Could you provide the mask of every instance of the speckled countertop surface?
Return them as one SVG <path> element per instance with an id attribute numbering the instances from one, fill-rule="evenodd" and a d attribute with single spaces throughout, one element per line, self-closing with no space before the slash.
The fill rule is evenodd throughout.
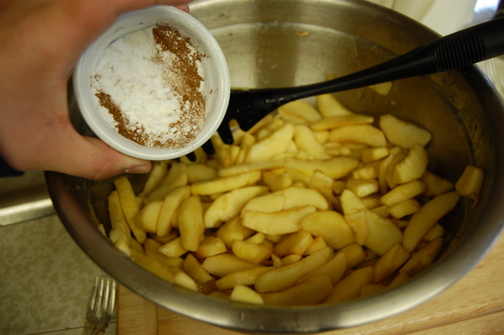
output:
<path id="1" fill-rule="evenodd" d="M 77 245 L 70 236 L 56 215 L 43 218 L 0 227 L 0 334 L 5 335 L 38 334 L 60 334 L 71 335 L 82 334 L 85 318 L 86 307 L 95 277 L 101 274 L 100 270 Z M 106 333 L 115 334 L 116 324 L 114 319 Z"/>

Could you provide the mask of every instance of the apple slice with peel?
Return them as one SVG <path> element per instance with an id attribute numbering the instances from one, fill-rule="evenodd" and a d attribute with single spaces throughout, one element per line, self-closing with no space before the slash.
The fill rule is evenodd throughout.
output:
<path id="1" fill-rule="evenodd" d="M 282 306 L 300 306 L 315 305 L 321 302 L 327 295 L 331 291 L 332 287 L 329 277 L 325 274 L 312 276 L 299 284 L 279 292 L 265 293 L 261 294 L 264 301 L 265 305 Z"/>
<path id="2" fill-rule="evenodd" d="M 459 192 L 454 191 L 437 196 L 421 207 L 420 210 L 411 217 L 410 222 L 404 231 L 404 238 L 403 245 L 410 253 L 414 250 L 423 237 L 435 223 L 449 212 L 454 209 L 460 197 Z"/>
<path id="3" fill-rule="evenodd" d="M 415 144 L 410 148 L 408 153 L 404 159 L 397 164 L 394 168 L 393 175 L 393 182 L 397 184 L 401 184 L 405 183 L 421 178 L 426 170 L 428 163 L 428 156 L 426 151 L 422 145 Z"/>
<path id="4" fill-rule="evenodd" d="M 250 285 L 254 285 L 257 279 L 264 274 L 274 269 L 273 267 L 258 267 L 235 272 L 227 275 L 221 278 L 216 281 L 216 285 L 219 290 L 226 290 L 234 287 L 237 285 L 244 285 L 248 286 Z"/>
<path id="5" fill-rule="evenodd" d="M 254 286 L 257 292 L 261 293 L 276 292 L 284 290 L 295 285 L 298 279 L 326 263 L 333 257 L 333 251 L 331 247 L 326 247 L 292 264 L 278 268 L 266 273 L 258 278 Z"/>
<path id="6" fill-rule="evenodd" d="M 342 280 L 335 284 L 333 288 L 327 297 L 323 302 L 324 304 L 329 303 L 334 303 L 346 301 L 359 297 L 362 286 L 367 285 L 372 283 L 373 277 L 373 269 L 370 265 L 366 267 L 360 268 L 352 272 Z"/>

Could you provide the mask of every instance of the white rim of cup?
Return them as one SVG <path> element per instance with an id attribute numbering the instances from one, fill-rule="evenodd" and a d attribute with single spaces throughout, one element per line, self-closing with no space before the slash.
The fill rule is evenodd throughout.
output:
<path id="1" fill-rule="evenodd" d="M 90 45 L 80 58 L 75 68 L 73 75 L 74 94 L 81 114 L 87 124 L 98 137 L 112 148 L 129 156 L 149 160 L 164 160 L 177 158 L 188 154 L 199 148 L 215 134 L 225 115 L 229 101 L 230 93 L 230 75 L 225 57 L 217 41 L 208 29 L 194 17 L 185 12 L 170 6 L 154 6 L 149 8 L 124 14 L 104 33 Z M 101 116 L 95 104 L 90 82 L 91 72 L 86 71 L 87 66 L 93 70 L 96 63 L 89 65 L 89 55 L 98 50 L 98 54 L 116 40 L 128 33 L 152 26 L 158 24 L 165 24 L 177 28 L 181 34 L 201 43 L 200 45 L 193 45 L 200 52 L 211 57 L 204 57 L 209 59 L 219 71 L 219 75 L 216 79 L 216 85 L 212 88 L 216 97 L 220 97 L 210 112 L 207 105 L 205 124 L 196 139 L 181 149 L 157 148 L 152 148 L 140 145 L 122 136 L 107 122 Z M 128 28 L 127 23 L 135 20 L 135 16 L 142 15 L 152 15 L 153 21 L 144 20 L 140 23 Z M 191 36 L 186 32 L 190 26 Z M 118 34 L 123 29 L 124 33 Z M 202 48 L 207 49 L 202 52 Z"/>

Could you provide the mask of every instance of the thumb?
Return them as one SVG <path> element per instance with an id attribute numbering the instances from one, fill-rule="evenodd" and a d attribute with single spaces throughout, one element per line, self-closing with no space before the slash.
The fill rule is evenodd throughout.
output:
<path id="1" fill-rule="evenodd" d="M 123 154 L 113 149 L 99 139 L 83 136 L 76 134 L 77 138 L 72 139 L 63 145 L 59 145 L 58 154 L 50 153 L 52 159 L 46 161 L 44 169 L 63 173 L 88 179 L 101 180 L 124 173 L 136 173 L 134 174 L 148 173 L 151 168 L 151 162 L 134 158 Z"/>

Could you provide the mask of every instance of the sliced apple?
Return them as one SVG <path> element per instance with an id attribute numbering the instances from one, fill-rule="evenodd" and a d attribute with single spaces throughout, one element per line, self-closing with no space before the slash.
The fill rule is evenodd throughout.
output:
<path id="1" fill-rule="evenodd" d="M 313 242 L 313 238 L 309 231 L 304 230 L 300 230 L 300 231 L 290 234 L 284 236 L 274 247 L 273 251 L 277 256 L 282 257 L 293 254 L 303 255 L 308 248 Z"/>
<path id="2" fill-rule="evenodd" d="M 297 284 L 301 283 L 310 277 L 318 275 L 322 275 L 324 274 L 328 276 L 330 280 L 333 285 L 341 280 L 344 276 L 345 272 L 348 268 L 347 259 L 346 255 L 342 253 L 336 253 L 332 259 L 318 268 L 306 274 L 298 280 Z"/>
<path id="3" fill-rule="evenodd" d="M 246 158 L 246 162 L 252 162 L 267 161 L 276 155 L 283 153 L 287 148 L 293 138 L 294 132 L 294 127 L 291 123 L 286 123 L 286 124 L 263 139 L 254 144 L 249 148 L 248 153 Z"/>
<path id="4" fill-rule="evenodd" d="M 190 185 L 191 193 L 194 195 L 208 195 L 221 193 L 230 191 L 239 188 L 252 185 L 261 179 L 261 171 L 251 171 L 236 175 L 197 182 Z"/>
<path id="5" fill-rule="evenodd" d="M 296 125 L 294 128 L 294 141 L 297 147 L 307 153 L 311 157 L 315 159 L 327 159 L 331 157 L 325 152 L 324 147 L 316 138 L 312 130 L 308 126 L 304 125 Z"/>
<path id="6" fill-rule="evenodd" d="M 183 240 L 179 237 L 175 239 L 170 241 L 163 245 L 159 248 L 159 251 L 168 257 L 172 258 L 176 258 L 181 256 L 185 254 L 188 250 L 184 248 L 182 241 Z"/>
<path id="7" fill-rule="evenodd" d="M 379 189 L 379 185 L 377 180 L 375 179 L 349 179 L 347 182 L 347 188 L 350 190 L 359 197 L 363 197 L 376 193 Z"/>
<path id="8" fill-rule="evenodd" d="M 339 179 L 345 177 L 358 167 L 359 161 L 355 159 L 347 157 L 335 157 L 335 158 L 324 160 L 310 160 L 312 161 L 294 160 L 290 159 L 285 161 L 285 167 L 291 169 L 297 170 L 303 173 L 309 177 L 313 174 L 315 170 L 320 170 L 320 171 L 334 179 Z"/>
<path id="9" fill-rule="evenodd" d="M 217 169 L 213 167 L 203 164 L 194 163 L 192 164 L 188 164 L 187 167 L 187 175 L 188 181 L 189 183 L 193 183 L 198 181 L 212 179 L 212 178 L 216 178 L 218 175 Z"/>
<path id="10" fill-rule="evenodd" d="M 259 264 L 270 258 L 273 252 L 273 249 L 264 245 L 260 244 L 256 244 L 244 241 L 235 240 L 232 246 L 232 250 L 233 254 L 242 259 L 255 264 Z"/>
<path id="11" fill-rule="evenodd" d="M 223 194 L 215 199 L 206 210 L 204 216 L 205 228 L 216 228 L 223 222 L 225 222 L 233 218 L 239 214 L 248 201 L 267 192 L 267 187 L 263 186 L 249 186 L 247 187 L 239 188 Z"/>
<path id="12" fill-rule="evenodd" d="M 366 144 L 373 147 L 383 147 L 387 146 L 387 141 L 383 132 L 379 129 L 371 125 L 354 125 L 346 126 L 334 129 L 330 133 L 330 141 L 337 142 L 350 142 L 361 143 Z"/>
<path id="13" fill-rule="evenodd" d="M 262 171 L 262 179 L 265 184 L 274 192 L 275 191 L 281 190 L 292 186 L 293 182 L 292 178 L 286 170 L 281 173 L 277 173 L 269 171 Z"/>
<path id="14" fill-rule="evenodd" d="M 346 256 L 347 262 L 347 268 L 351 268 L 357 265 L 366 259 L 367 255 L 366 252 L 362 246 L 356 243 L 349 245 L 339 250 L 336 254 L 343 254 Z"/>
<path id="15" fill-rule="evenodd" d="M 234 240 L 243 240 L 253 234 L 253 231 L 250 229 L 245 227 L 241 224 L 241 220 L 239 215 L 223 224 L 217 231 L 216 235 L 220 238 L 227 248 L 231 248 Z"/>
<path id="16" fill-rule="evenodd" d="M 236 285 L 233 289 L 229 298 L 230 300 L 238 302 L 249 303 L 247 304 L 263 305 L 264 301 L 260 294 L 256 292 L 248 286 L 240 285 Z"/>
<path id="17" fill-rule="evenodd" d="M 198 258 L 202 259 L 208 257 L 227 252 L 227 248 L 222 239 L 218 237 L 214 236 L 206 236 L 203 240 L 198 247 L 198 249 L 195 254 Z"/>
<path id="18" fill-rule="evenodd" d="M 478 167 L 472 165 L 468 165 L 459 179 L 456 183 L 455 186 L 456 191 L 460 193 L 464 197 L 474 200 L 474 205 L 476 205 L 479 200 L 479 194 L 483 183 L 484 175 L 484 170 Z"/>
<path id="19" fill-rule="evenodd" d="M 332 129 L 344 126 L 352 125 L 365 124 L 371 124 L 374 122 L 374 118 L 370 116 L 357 114 L 345 114 L 339 115 L 328 116 L 310 124 L 310 128 L 314 130 L 325 130 Z"/>
<path id="20" fill-rule="evenodd" d="M 391 81 L 387 82 L 371 85 L 367 87 L 372 90 L 378 94 L 381 95 L 385 96 L 389 94 L 391 90 L 393 85 Z"/>
<path id="21" fill-rule="evenodd" d="M 176 188 L 169 192 L 163 201 L 163 205 L 161 209 L 158 217 L 157 226 L 157 236 L 162 237 L 167 236 L 170 232 L 172 228 L 172 220 L 181 204 L 190 196 L 190 190 L 189 186 L 181 186 Z"/>
<path id="22" fill-rule="evenodd" d="M 397 244 L 388 251 L 388 252 L 381 256 L 373 266 L 374 272 L 374 282 L 377 283 L 381 282 L 384 278 L 391 274 L 402 266 L 409 258 L 410 254 L 401 244 Z"/>
<path id="23" fill-rule="evenodd" d="M 292 264 L 275 269 L 266 273 L 258 278 L 254 286 L 257 292 L 262 293 L 281 291 L 290 287 L 294 286 L 297 280 L 304 275 L 328 262 L 333 256 L 333 251 L 331 247 L 326 247 Z"/>
<path id="24" fill-rule="evenodd" d="M 316 211 L 316 208 L 312 206 L 304 206 L 302 207 L 297 207 L 293 209 L 270 213 L 259 212 L 246 210 L 242 212 L 242 225 L 253 230 L 266 234 L 275 235 L 286 234 L 295 232 L 301 230 L 300 221 L 307 215 Z"/>
<path id="25" fill-rule="evenodd" d="M 369 266 L 367 267 L 360 268 L 352 272 L 342 280 L 335 284 L 333 288 L 329 294 L 323 302 L 324 304 L 331 303 L 336 303 L 350 300 L 355 298 L 360 297 L 361 287 L 365 285 L 371 284 L 373 280 L 373 268 Z"/>
<path id="26" fill-rule="evenodd" d="M 158 187 L 150 193 L 147 197 L 148 201 L 157 200 L 163 200 L 171 191 L 177 187 L 187 185 L 188 181 L 187 170 L 187 165 L 183 163 L 172 162 L 168 171 L 164 179 L 159 183 Z"/>
<path id="27" fill-rule="evenodd" d="M 163 201 L 152 201 L 145 204 L 144 206 L 139 212 L 136 217 L 136 223 L 138 227 L 146 232 L 153 233 L 157 233 L 157 223 L 160 212 L 163 205 Z"/>
<path id="28" fill-rule="evenodd" d="M 330 207 L 327 201 L 320 193 L 313 189 L 294 187 L 290 187 L 285 189 L 253 198 L 244 206 L 243 211 L 272 212 L 277 212 L 303 206 L 312 206 L 322 210 L 326 210 Z"/>
<path id="29" fill-rule="evenodd" d="M 406 264 L 398 271 L 401 273 L 405 273 L 412 276 L 420 272 L 433 263 L 438 255 L 442 247 L 444 241 L 441 237 L 430 242 L 420 250 L 413 254 Z"/>
<path id="30" fill-rule="evenodd" d="M 308 306 L 315 305 L 321 302 L 327 295 L 331 291 L 332 287 L 330 280 L 327 275 L 322 274 L 310 277 L 298 285 L 289 288 L 279 292 L 265 293 L 261 294 L 265 305 L 280 306 Z"/>
<path id="31" fill-rule="evenodd" d="M 411 123 L 403 121 L 390 114 L 380 116 L 379 125 L 382 130 L 389 141 L 393 144 L 407 149 L 412 147 L 415 144 L 423 146 L 429 143 L 432 137 L 430 133 L 426 130 Z"/>
<path id="32" fill-rule="evenodd" d="M 436 175 L 428 170 L 426 170 L 422 176 L 421 179 L 425 184 L 427 188 L 425 194 L 427 197 L 431 197 L 435 196 L 452 191 L 454 187 L 454 184 L 447 180 Z"/>
<path id="33" fill-rule="evenodd" d="M 404 231 L 404 240 L 403 244 L 406 250 L 412 252 L 416 247 L 423 237 L 435 223 L 450 211 L 454 209 L 460 197 L 459 192 L 454 191 L 437 196 L 421 207 L 420 210 L 411 217 L 410 222 Z"/>
<path id="34" fill-rule="evenodd" d="M 216 281 L 216 285 L 219 290 L 226 290 L 234 287 L 237 285 L 254 285 L 257 279 L 264 274 L 274 269 L 273 267 L 258 267 L 235 272 L 227 275 L 221 278 Z"/>
<path id="35" fill-rule="evenodd" d="M 278 108 L 278 113 L 289 120 L 293 120 L 297 123 L 310 123 L 314 122 L 318 120 L 322 117 L 318 110 L 308 103 L 304 101 L 300 100 L 296 100 L 288 103 Z"/>
<path id="36" fill-rule="evenodd" d="M 428 163 L 428 156 L 426 151 L 423 146 L 417 144 L 413 144 L 405 158 L 401 161 L 394 167 L 393 178 L 393 182 L 397 184 L 401 184 L 405 183 L 421 178 L 425 171 L 427 167 Z"/>
<path id="37" fill-rule="evenodd" d="M 395 204 L 406 200 L 411 199 L 425 192 L 427 188 L 424 182 L 420 180 L 415 180 L 410 182 L 397 186 L 381 197 L 380 202 L 384 205 L 391 206 Z"/>
<path id="38" fill-rule="evenodd" d="M 182 265 L 182 269 L 192 278 L 197 282 L 203 284 L 208 282 L 214 279 L 201 265 L 199 261 L 191 254 L 188 254 L 184 260 Z"/>
<path id="39" fill-rule="evenodd" d="M 253 171 L 261 171 L 274 169 L 283 167 L 283 160 L 273 160 L 269 161 L 265 161 L 249 163 L 238 164 L 231 166 L 222 168 L 218 170 L 218 175 L 222 177 L 227 177 L 241 174 Z"/>
<path id="40" fill-rule="evenodd" d="M 208 257 L 203 261 L 202 266 L 208 272 L 219 277 L 223 277 L 233 273 L 249 269 L 255 268 L 261 266 L 256 264 L 245 261 L 232 254 L 226 253 Z"/>
<path id="41" fill-rule="evenodd" d="M 335 115 L 354 114 L 345 107 L 331 94 L 323 94 L 316 97 L 317 101 L 317 107 L 321 114 L 326 117 Z"/>
<path id="42" fill-rule="evenodd" d="M 357 242 L 358 243 L 367 247 L 376 253 L 382 255 L 392 248 L 395 244 L 402 243 L 403 235 L 400 229 L 388 219 L 380 216 L 368 210 L 354 193 L 349 190 L 345 190 L 342 194 L 341 199 L 342 206 L 345 214 L 344 218 L 353 231 Z"/>
<path id="43" fill-rule="evenodd" d="M 183 245 L 186 250 L 193 251 L 197 251 L 200 243 L 204 237 L 204 232 L 205 228 L 203 216 L 203 208 L 199 196 L 191 196 L 182 203 L 178 212 L 178 226 Z"/>
<path id="44" fill-rule="evenodd" d="M 321 236 L 328 245 L 336 249 L 340 249 L 355 242 L 355 237 L 352 230 L 341 214 L 334 211 L 318 211 L 308 215 L 301 220 L 300 224 L 303 230 L 308 232 L 316 237 Z"/>

